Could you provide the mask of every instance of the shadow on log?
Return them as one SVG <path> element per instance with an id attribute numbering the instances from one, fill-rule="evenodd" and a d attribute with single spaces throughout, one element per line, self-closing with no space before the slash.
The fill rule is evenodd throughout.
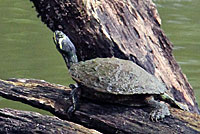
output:
<path id="1" fill-rule="evenodd" d="M 122 134 L 145 133 L 157 134 L 159 133 L 163 134 L 167 133 L 174 134 L 180 133 L 189 134 L 195 134 L 200 132 L 200 117 L 199 115 L 179 110 L 180 109 L 170 108 L 172 115 L 163 119 L 162 121 L 156 122 L 151 122 L 149 119 L 149 115 L 147 111 L 147 108 L 143 107 L 139 108 L 122 106 L 110 104 L 104 104 L 92 102 L 82 99 L 81 101 L 80 108 L 75 111 L 70 120 L 74 122 L 82 125 L 86 127 L 91 128 L 103 133 L 118 133 Z M 21 79 L 11 79 L 7 81 L 0 79 L 0 95 L 6 98 L 23 102 L 39 108 L 44 109 L 49 111 L 61 119 L 65 119 L 69 120 L 67 117 L 66 110 L 70 105 L 69 95 L 70 89 L 64 86 L 60 85 L 53 84 L 43 81 L 39 80 Z M 9 114 L 9 109 L 7 113 L 1 114 L 1 116 L 9 118 L 13 116 L 4 116 L 4 114 Z M 41 119 L 46 119 L 42 117 Z M 57 118 L 54 119 L 57 120 Z"/>
<path id="2" fill-rule="evenodd" d="M 165 35 L 160 27 L 161 21 L 155 5 L 151 0 L 124 0 L 126 1 L 118 0 L 65 0 L 29 0 L 33 2 L 39 16 L 41 16 L 41 20 L 53 31 L 60 30 L 67 34 L 75 45 L 78 51 L 77 52 L 79 60 L 86 60 L 98 57 L 110 57 L 114 56 L 118 58 L 131 60 L 143 68 L 148 72 L 152 74 L 165 83 L 168 89 L 168 94 L 174 97 L 178 101 L 188 105 L 191 112 L 199 113 L 198 106 L 195 100 L 194 93 L 191 86 L 172 55 L 172 44 Z"/>

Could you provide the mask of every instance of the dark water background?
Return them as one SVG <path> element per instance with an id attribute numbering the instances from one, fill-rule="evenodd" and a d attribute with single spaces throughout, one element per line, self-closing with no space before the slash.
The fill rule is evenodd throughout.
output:
<path id="1" fill-rule="evenodd" d="M 52 40 L 52 32 L 36 17 L 37 15 L 32 3 L 27 0 L 1 0 L 0 3 L 0 79 L 17 78 L 29 78 L 42 79 L 47 81 L 64 85 L 69 85 L 72 81 L 68 74 L 63 60 L 61 56 L 56 50 Z M 174 44 L 174 54 L 180 66 L 195 90 L 195 93 L 200 105 L 200 88 L 199 84 L 200 76 L 200 33 L 200 7 L 199 9 L 200 1 L 198 0 L 155 0 L 162 20 L 162 27 L 167 35 Z M 0 97 L 0 108 L 7 107 L 18 109 L 35 111 L 44 114 L 51 114 L 47 112 L 18 102 L 8 100 Z"/>

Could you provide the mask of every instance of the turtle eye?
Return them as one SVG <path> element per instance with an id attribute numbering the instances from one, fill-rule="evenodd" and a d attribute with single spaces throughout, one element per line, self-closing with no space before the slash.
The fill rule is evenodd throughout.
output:
<path id="1" fill-rule="evenodd" d="M 58 35 L 59 38 L 63 38 L 63 35 Z"/>

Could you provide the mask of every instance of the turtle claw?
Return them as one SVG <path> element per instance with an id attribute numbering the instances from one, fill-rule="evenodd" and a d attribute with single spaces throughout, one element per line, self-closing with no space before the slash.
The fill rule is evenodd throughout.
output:
<path id="1" fill-rule="evenodd" d="M 159 120 L 163 120 L 161 119 L 165 118 L 165 116 L 169 116 L 170 114 L 169 108 L 168 107 L 165 103 L 159 102 L 156 100 L 155 101 L 153 96 L 148 97 L 146 99 L 146 103 L 149 104 L 150 107 L 153 108 L 150 114 L 150 120 L 153 121 L 157 122 Z"/>
<path id="2" fill-rule="evenodd" d="M 164 117 L 165 119 L 165 117 L 170 115 L 170 112 L 167 106 L 168 105 L 163 104 L 161 108 L 155 109 L 150 113 L 150 120 L 153 121 L 158 122 L 158 120 L 163 120 Z"/>
<path id="3" fill-rule="evenodd" d="M 155 110 L 151 112 L 150 115 L 150 120 L 153 121 L 158 122 L 158 120 L 162 120 L 165 116 L 166 115 L 162 114 L 163 113 L 159 110 Z"/>
<path id="4" fill-rule="evenodd" d="M 72 90 L 70 94 L 70 98 L 72 105 L 68 108 L 67 112 L 67 116 L 70 118 L 74 112 L 77 108 L 77 107 L 79 96 L 78 94 L 79 90 L 78 86 L 75 84 L 70 84 L 69 86 Z"/>
<path id="5" fill-rule="evenodd" d="M 70 119 L 71 118 L 73 113 L 74 113 L 75 109 L 75 107 L 73 105 L 69 107 L 67 111 L 67 117 Z"/>

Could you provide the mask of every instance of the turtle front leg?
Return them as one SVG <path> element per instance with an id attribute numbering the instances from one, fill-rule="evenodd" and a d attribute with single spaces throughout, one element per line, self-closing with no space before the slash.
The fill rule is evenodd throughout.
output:
<path id="1" fill-rule="evenodd" d="M 74 84 L 70 84 L 69 86 L 72 90 L 70 94 L 70 97 L 72 104 L 68 109 L 67 112 L 68 117 L 70 118 L 72 113 L 77 109 L 78 105 L 79 98 L 80 96 L 79 97 L 80 93 L 80 90 L 78 86 Z"/>
<path id="2" fill-rule="evenodd" d="M 166 104 L 156 101 L 153 96 L 149 96 L 151 97 L 147 97 L 146 96 L 145 101 L 149 106 L 153 108 L 153 109 L 150 114 L 150 118 L 152 121 L 156 121 L 156 122 L 160 119 L 162 119 L 166 117 L 164 116 L 169 116 L 170 114 L 170 112 L 168 106 Z"/>

